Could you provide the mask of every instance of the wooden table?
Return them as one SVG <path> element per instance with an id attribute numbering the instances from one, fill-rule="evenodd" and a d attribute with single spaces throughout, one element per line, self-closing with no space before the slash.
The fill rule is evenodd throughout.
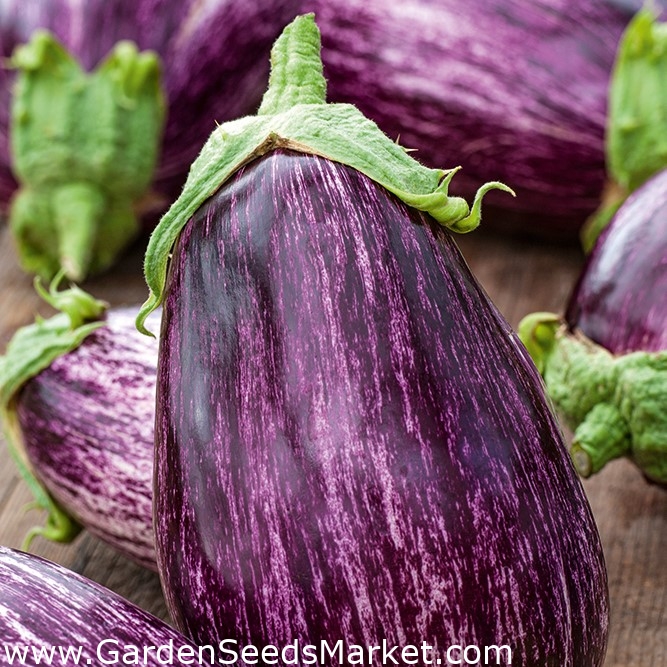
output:
<path id="1" fill-rule="evenodd" d="M 611 464 L 593 479 L 584 482 L 603 540 L 608 570 L 612 612 L 610 640 L 605 667 L 667 667 L 667 492 L 647 485 L 632 465 L 623 460 Z M 482 229 L 459 239 L 459 244 L 473 271 L 511 324 L 515 327 L 524 314 L 537 310 L 561 311 L 584 259 L 576 246 L 541 242 L 494 234 Z M 38 538 L 33 544 L 33 552 L 65 565 L 109 587 L 160 617 L 168 619 L 157 575 L 133 564 L 85 532 L 72 545 L 55 545 Z M 15 328 L 32 320 L 37 312 L 47 315 L 51 312 L 34 294 L 31 280 L 18 266 L 5 228 L 0 231 L 0 349 L 4 349 Z M 15 471 L 4 444 L 0 442 L 0 544 L 18 548 L 25 533 L 40 517 L 23 509 L 32 497 Z M 137 303 L 144 300 L 146 290 L 141 273 L 142 249 L 138 246 L 111 274 L 88 283 L 85 288 L 114 305 Z"/>

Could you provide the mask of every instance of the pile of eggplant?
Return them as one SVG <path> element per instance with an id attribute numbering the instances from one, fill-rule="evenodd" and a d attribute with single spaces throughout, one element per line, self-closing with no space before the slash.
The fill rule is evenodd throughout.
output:
<path id="1" fill-rule="evenodd" d="M 495 655 L 501 665 L 602 667 L 609 624 L 607 577 L 597 528 L 539 375 L 523 344 L 471 274 L 453 238 L 478 226 L 483 199 L 493 190 L 510 200 L 513 190 L 498 180 L 480 184 L 470 203 L 450 193 L 460 175 L 456 164 L 447 169 L 424 166 L 350 103 L 329 103 L 318 28 L 311 13 L 291 21 L 273 45 L 269 85 L 255 113 L 216 127 L 191 167 L 183 189 L 151 235 L 144 262 L 149 299 L 133 312 L 110 309 L 78 288 L 39 290 L 60 313 L 17 332 L 0 366 L 0 400 L 6 435 L 18 464 L 50 518 L 38 533 L 66 541 L 84 526 L 139 562 L 158 569 L 171 618 L 182 635 L 164 635 L 167 645 L 219 647 L 211 662 L 234 657 L 251 664 L 273 664 L 287 647 L 291 664 L 314 665 L 326 650 L 332 664 L 408 662 L 427 645 L 426 663 L 460 664 L 460 655 Z M 47 575 L 45 563 L 9 553 L 21 572 L 8 578 L 9 591 Z M 60 572 L 56 589 L 85 609 L 90 586 Z M 47 647 L 65 645 L 81 620 L 73 617 L 72 625 L 39 639 Z M 147 642 L 144 617 L 117 644 Z M 20 642 L 28 612 L 10 611 Z M 89 656 L 98 633 L 85 633 Z"/>
<path id="2" fill-rule="evenodd" d="M 216 124 L 255 111 L 265 86 L 270 46 L 284 25 L 298 14 L 314 10 L 324 34 L 323 54 L 332 101 L 352 103 L 429 167 L 458 163 L 464 168 L 455 187 L 468 198 L 488 179 L 506 181 L 520 196 L 511 199 L 494 192 L 489 195 L 487 223 L 549 237 L 574 237 L 586 218 L 599 207 L 606 179 L 605 139 L 609 81 L 620 37 L 636 7 L 617 1 L 509 0 L 412 0 L 397 5 L 357 0 L 156 0 L 89 0 L 82 2 L 55 0 L 0 0 L 0 51 L 8 66 L 0 70 L 0 209 L 8 214 L 24 268 L 49 280 L 62 265 L 74 282 L 109 269 L 144 229 L 150 228 L 181 191 L 190 165 Z M 627 161 L 623 149 L 612 162 Z"/>
<path id="3" fill-rule="evenodd" d="M 88 663 L 209 664 L 492 664 L 532 667 L 603 667 L 609 629 L 608 583 L 601 540 L 581 481 L 617 458 L 628 457 L 649 482 L 667 487 L 667 156 L 656 128 L 664 105 L 620 106 L 623 71 L 639 72 L 639 54 L 652 62 L 651 81 L 662 82 L 663 27 L 647 9 L 637 14 L 621 40 L 633 8 L 622 2 L 593 3 L 415 0 L 392 7 L 355 0 L 64 2 L 0 0 L 0 49 L 12 67 L 0 70 L 0 203 L 7 207 L 19 257 L 27 270 L 53 280 L 34 286 L 55 313 L 17 330 L 0 361 L 0 417 L 8 450 L 47 519 L 28 533 L 23 552 L 0 547 L 0 664 L 38 664 L 71 650 Z M 533 312 L 514 331 L 471 273 L 454 238 L 477 228 L 484 208 L 542 215 L 543 224 L 571 231 L 599 206 L 608 165 L 620 193 L 594 220 L 609 222 L 596 238 L 564 313 Z M 73 572 L 26 553 L 35 537 L 70 543 L 84 528 L 135 562 L 158 573 L 174 629 Z M 148 294 L 144 304 L 114 309 L 74 283 L 109 267 L 153 214 L 143 263 Z M 608 127 L 607 88 L 615 57 L 616 87 L 611 95 L 615 129 Z M 645 142 L 655 144 L 650 158 L 630 169 Z M 94 45 L 85 37 L 104 24 Z"/>

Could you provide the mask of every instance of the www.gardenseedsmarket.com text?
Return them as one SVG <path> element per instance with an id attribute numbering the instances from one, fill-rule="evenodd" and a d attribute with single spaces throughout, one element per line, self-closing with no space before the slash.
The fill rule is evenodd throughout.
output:
<path id="1" fill-rule="evenodd" d="M 296 640 L 281 647 L 273 645 L 257 646 L 251 644 L 242 646 L 234 639 L 221 640 L 217 646 L 211 645 L 196 647 L 189 645 L 178 645 L 171 639 L 167 644 L 142 646 L 122 643 L 115 639 L 103 639 L 93 647 L 67 646 L 4 645 L 4 656 L 8 664 L 15 665 L 37 664 L 49 666 L 98 664 L 105 665 L 168 665 L 173 664 L 198 665 L 276 665 L 280 667 L 294 665 L 438 665 L 445 667 L 464 665 L 486 666 L 491 665 L 512 666 L 512 651 L 508 645 L 494 645 L 484 646 L 452 644 L 444 648 L 425 641 L 418 645 L 395 645 L 383 640 L 380 644 L 365 646 L 345 643 L 341 640 L 331 642 L 323 640 L 315 644 L 304 644 Z"/>

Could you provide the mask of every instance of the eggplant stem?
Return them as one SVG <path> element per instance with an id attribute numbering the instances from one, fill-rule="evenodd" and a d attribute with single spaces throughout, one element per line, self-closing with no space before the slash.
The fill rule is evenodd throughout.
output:
<path id="1" fill-rule="evenodd" d="M 611 460 L 628 455 L 631 450 L 631 434 L 628 424 L 616 407 L 608 403 L 598 403 L 591 410 L 576 430 L 570 452 L 575 466 L 581 476 L 586 477 L 598 472 Z"/>
<path id="2" fill-rule="evenodd" d="M 300 16 L 288 25 L 276 41 L 271 52 L 271 70 L 269 84 L 256 115 L 270 115 L 288 111 L 297 104 L 326 104 L 326 81 L 323 75 L 323 67 L 320 55 L 321 42 L 319 30 L 312 13 Z"/>

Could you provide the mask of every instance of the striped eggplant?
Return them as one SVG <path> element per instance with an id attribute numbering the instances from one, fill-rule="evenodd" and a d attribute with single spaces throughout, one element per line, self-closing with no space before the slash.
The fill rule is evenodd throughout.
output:
<path id="1" fill-rule="evenodd" d="M 423 163 L 436 167 L 454 156 L 464 168 L 456 186 L 463 195 L 472 194 L 480 182 L 499 177 L 518 192 L 515 200 L 491 194 L 487 203 L 504 210 L 485 221 L 532 234 L 574 237 L 579 226 L 599 205 L 605 181 L 605 132 L 607 121 L 607 91 L 619 39 L 635 7 L 621 7 L 617 2 L 553 0 L 409 0 L 398 3 L 355 1 L 306 0 L 306 6 L 313 7 L 323 34 L 323 55 L 331 100 L 352 102 L 388 134 L 414 150 Z"/>
<path id="2" fill-rule="evenodd" d="M 26 540 L 26 548 L 35 534 L 58 541 L 70 541 L 82 526 L 140 564 L 155 570 L 152 522 L 152 483 L 157 343 L 139 334 L 134 324 L 138 309 L 129 307 L 108 309 L 77 288 L 46 294 L 52 304 L 67 311 L 23 328 L 16 333 L 0 362 L 0 396 L 4 431 L 20 470 L 31 488 L 38 505 L 49 513 L 46 525 L 33 528 Z"/>
<path id="3" fill-rule="evenodd" d="M 69 278 L 79 282 L 85 275 L 106 269 L 139 232 L 137 212 L 150 224 L 180 192 L 189 166 L 216 123 L 255 110 L 266 84 L 268 49 L 286 22 L 295 16 L 300 0 L 131 0 L 30 0 L 0 0 L 0 54 L 10 66 L 0 68 L 0 209 L 10 212 L 18 249 L 26 269 L 48 279 L 63 265 Z M 163 133 L 164 98 L 168 113 Z M 21 184 L 20 194 L 16 194 L 16 178 Z M 144 192 L 153 179 L 153 190 Z"/>
<path id="4" fill-rule="evenodd" d="M 184 190 L 151 237 L 145 263 L 151 293 L 137 321 L 163 303 L 157 382 L 154 516 L 158 566 L 168 606 L 176 625 L 200 644 L 225 636 L 242 644 L 303 647 L 300 664 L 308 664 L 305 649 L 341 647 L 334 665 L 362 652 L 371 665 L 383 661 L 381 648 L 430 645 L 432 658 L 446 664 L 455 659 L 452 645 L 485 647 L 498 653 L 498 665 L 589 667 L 603 664 L 608 622 L 606 575 L 598 534 L 584 493 L 569 461 L 534 367 L 514 334 L 471 275 L 445 227 L 466 231 L 479 221 L 479 196 L 472 207 L 446 194 L 453 172 L 424 169 L 351 106 L 325 103 L 318 31 L 310 14 L 291 23 L 273 47 L 271 83 L 257 115 L 220 126 L 192 168 Z"/>
<path id="5" fill-rule="evenodd" d="M 213 664 L 210 650 L 201 650 L 173 628 L 116 594 L 72 571 L 37 556 L 0 546 L 0 665 L 139 664 L 150 666 L 169 664 Z"/>
<path id="6" fill-rule="evenodd" d="M 566 423 L 573 429 L 572 454 L 577 469 L 584 477 L 596 473 L 612 459 L 626 456 L 635 462 L 648 480 L 667 486 L 667 171 L 662 171 L 634 192 L 618 211 L 593 248 L 571 295 L 563 318 L 551 313 L 537 313 L 527 316 L 520 325 L 519 331 L 542 374 L 556 406 Z"/>

